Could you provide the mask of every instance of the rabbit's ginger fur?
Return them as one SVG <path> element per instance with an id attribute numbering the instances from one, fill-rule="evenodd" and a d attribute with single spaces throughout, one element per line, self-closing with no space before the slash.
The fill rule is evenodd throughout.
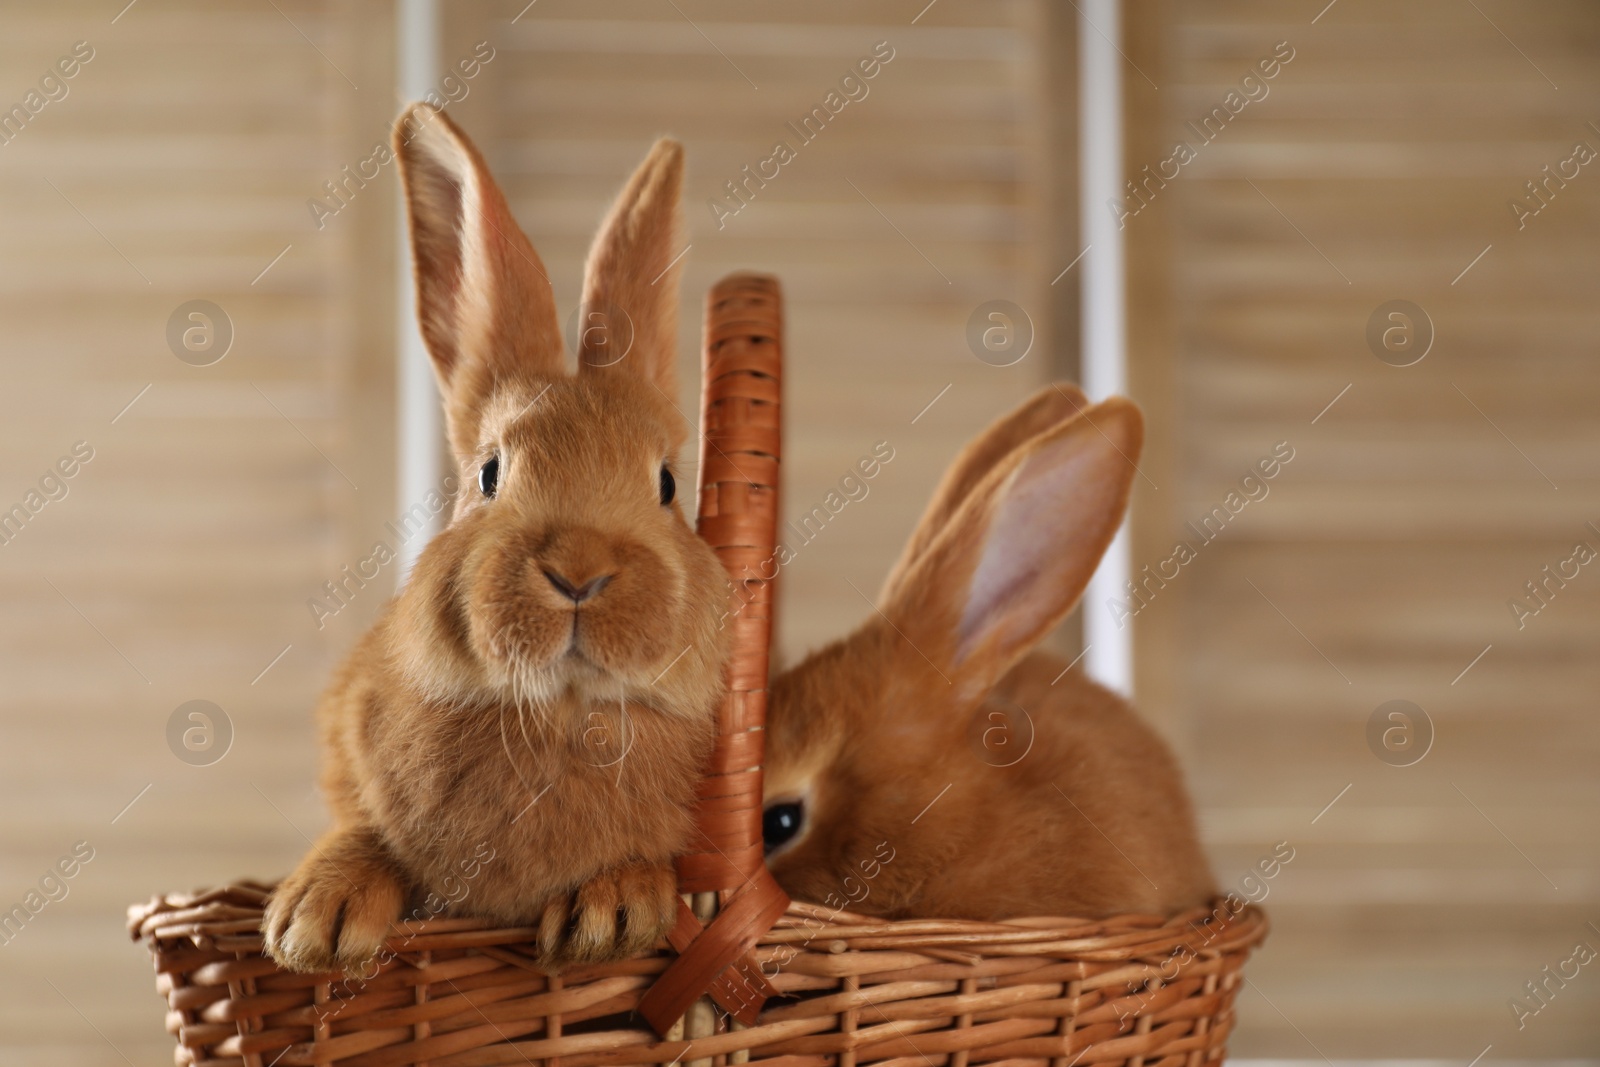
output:
<path id="1" fill-rule="evenodd" d="M 1033 647 L 1075 604 L 1122 518 L 1142 439 L 1142 421 L 1134 405 L 1117 397 L 1091 408 L 1075 386 L 1048 386 L 969 445 L 947 473 L 864 625 L 776 678 L 770 698 L 765 792 L 768 805 L 799 802 L 805 814 L 800 834 L 768 857 L 776 879 L 795 897 L 891 918 L 996 919 L 1029 915 L 1100 916 L 1129 912 L 1168 914 L 1209 900 L 1213 884 L 1178 767 L 1167 747 L 1122 698 Z M 1007 745 L 985 747 L 986 730 L 999 723 Z"/>
<path id="2" fill-rule="evenodd" d="M 628 183 L 596 239 L 585 275 L 584 304 L 603 316 L 583 323 L 577 374 L 568 373 L 549 279 L 474 146 L 441 112 L 417 106 L 396 127 L 396 146 L 410 214 L 422 331 L 439 379 L 462 484 L 450 523 L 422 552 L 404 588 L 342 666 L 319 707 L 325 790 L 335 823 L 270 899 L 263 926 L 267 949 L 280 964 L 302 972 L 358 968 L 374 955 L 411 900 L 449 899 L 452 912 L 538 928 L 544 967 L 630 955 L 653 945 L 677 914 L 673 859 L 691 833 L 694 791 L 709 753 L 727 653 L 725 572 L 670 495 L 672 460 L 687 434 L 673 403 L 681 148 L 661 140 Z"/>

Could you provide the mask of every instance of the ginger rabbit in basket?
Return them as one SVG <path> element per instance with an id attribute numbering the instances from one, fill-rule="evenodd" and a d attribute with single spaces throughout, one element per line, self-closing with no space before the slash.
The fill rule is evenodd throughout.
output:
<path id="1" fill-rule="evenodd" d="M 423 551 L 406 586 L 341 667 L 317 710 L 324 753 L 323 785 L 335 822 L 273 896 L 263 922 L 266 947 L 281 966 L 302 971 L 350 969 L 374 957 L 394 923 L 428 895 L 456 900 L 452 913 L 537 926 L 547 966 L 629 955 L 653 945 L 677 914 L 673 859 L 691 832 L 694 789 L 709 754 L 728 647 L 719 623 L 729 589 L 724 570 L 679 511 L 672 472 L 686 424 L 673 405 L 682 148 L 661 140 L 624 188 L 591 248 L 583 299 L 611 329 L 585 329 L 576 374 L 568 373 L 550 282 L 475 147 L 446 116 L 419 104 L 396 127 L 395 145 L 409 211 L 421 325 L 441 389 L 462 486 L 448 525 Z"/>
<path id="2" fill-rule="evenodd" d="M 1122 519 L 1142 443 L 1143 419 L 1132 402 L 1116 397 L 1091 407 L 1076 386 L 1048 386 L 971 442 L 948 471 L 879 596 L 876 612 L 850 636 L 815 653 L 774 680 L 768 716 L 765 830 L 769 867 L 792 896 L 887 918 L 998 918 L 1046 915 L 1099 917 L 1122 912 L 1171 913 L 1209 900 L 1214 888 L 1177 765 L 1167 747 L 1121 698 L 1033 647 L 1073 609 Z"/>

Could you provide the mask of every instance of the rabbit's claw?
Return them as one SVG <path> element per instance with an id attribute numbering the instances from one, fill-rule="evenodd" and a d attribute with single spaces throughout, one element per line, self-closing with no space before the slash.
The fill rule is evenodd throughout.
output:
<path id="1" fill-rule="evenodd" d="M 555 967 L 627 958 L 649 950 L 665 933 L 675 920 L 678 904 L 674 872 L 669 865 L 634 864 L 608 870 L 546 905 L 539 922 L 539 941 L 544 962 Z"/>
<path id="2" fill-rule="evenodd" d="M 262 920 L 265 950 L 286 970 L 309 973 L 359 970 L 378 954 L 404 905 L 404 889 L 385 864 L 374 864 L 358 849 L 341 848 L 335 843 L 313 850 L 294 873 L 274 891 Z"/>

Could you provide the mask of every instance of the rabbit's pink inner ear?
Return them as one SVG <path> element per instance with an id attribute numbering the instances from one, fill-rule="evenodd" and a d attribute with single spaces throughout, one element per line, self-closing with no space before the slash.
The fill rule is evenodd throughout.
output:
<path id="1" fill-rule="evenodd" d="M 561 343 L 553 296 L 545 269 L 512 215 L 506 200 L 471 141 L 443 113 L 425 105 L 414 105 L 399 119 L 394 136 L 410 219 L 421 328 L 442 384 L 450 391 L 466 363 L 478 364 L 476 377 L 481 383 L 520 373 L 547 376 L 562 373 Z"/>
<path id="2" fill-rule="evenodd" d="M 883 603 L 893 598 L 919 559 L 925 554 L 983 478 L 1033 438 L 1078 416 L 1090 407 L 1084 392 L 1073 383 L 1061 382 L 1046 385 L 1013 410 L 996 420 L 965 446 L 943 476 L 899 558 L 885 582 L 878 602 Z"/>
<path id="3" fill-rule="evenodd" d="M 584 285 L 583 311 L 592 328 L 579 330 L 579 371 L 643 374 L 670 397 L 676 398 L 678 276 L 687 250 L 682 233 L 680 201 L 684 166 L 682 145 L 668 139 L 658 141 L 619 195 L 590 250 Z"/>
<path id="4" fill-rule="evenodd" d="M 1001 671 L 1025 653 L 1067 615 L 1080 598 L 1124 515 L 1142 439 L 1142 425 L 1136 408 L 1124 401 L 1099 405 L 1056 431 L 1035 440 L 999 491 L 999 500 L 983 537 L 981 553 L 973 570 L 956 635 L 957 664 L 976 656 L 997 661 Z"/>

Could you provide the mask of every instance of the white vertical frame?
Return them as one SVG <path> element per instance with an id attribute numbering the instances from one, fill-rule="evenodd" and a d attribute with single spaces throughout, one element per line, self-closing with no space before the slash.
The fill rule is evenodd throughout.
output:
<path id="1" fill-rule="evenodd" d="M 418 327 L 407 222 L 402 198 L 398 222 L 396 327 L 398 368 L 397 468 L 399 513 L 403 514 L 439 487 L 442 479 L 442 409 L 432 367 Z M 432 91 L 439 77 L 439 16 L 437 0 L 396 0 L 397 92 L 404 103 L 416 102 Z M 398 545 L 398 584 L 403 584 L 419 552 L 437 530 L 438 518 L 429 519 L 426 527 Z"/>
<path id="2" fill-rule="evenodd" d="M 1093 401 L 1127 391 L 1125 258 L 1121 224 L 1107 206 L 1119 198 L 1123 179 L 1123 119 L 1119 0 L 1078 0 L 1080 218 L 1081 233 L 1090 251 L 1079 274 L 1081 293 L 1081 343 L 1083 388 Z M 1129 697 L 1133 688 L 1133 647 L 1131 623 L 1118 624 L 1108 608 L 1108 600 L 1121 596 L 1130 573 L 1130 542 L 1125 521 L 1090 583 L 1082 604 L 1086 671 L 1092 678 Z"/>

